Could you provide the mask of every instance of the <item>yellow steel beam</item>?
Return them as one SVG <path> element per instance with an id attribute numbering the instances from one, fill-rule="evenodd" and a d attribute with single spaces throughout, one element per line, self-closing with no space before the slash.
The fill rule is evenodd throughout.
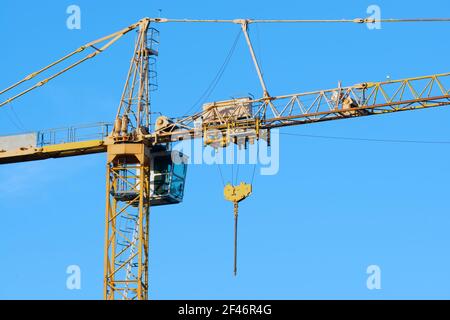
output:
<path id="1" fill-rule="evenodd" d="M 58 158 L 82 155 L 98 153 L 102 153 L 107 151 L 107 146 L 103 140 L 88 140 L 90 141 L 75 142 L 51 145 L 42 147 L 21 148 L 16 150 L 0 151 L 0 164 L 5 164 L 46 159 L 53 158 Z"/>

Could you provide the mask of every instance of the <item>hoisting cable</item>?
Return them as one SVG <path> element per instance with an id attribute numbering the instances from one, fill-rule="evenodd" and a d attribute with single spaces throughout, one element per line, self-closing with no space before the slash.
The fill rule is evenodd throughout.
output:
<path id="1" fill-rule="evenodd" d="M 255 164 L 253 166 L 253 170 L 252 174 L 251 183 L 253 186 L 256 170 L 257 165 L 259 158 L 259 147 L 258 143 L 260 143 L 258 140 L 256 143 L 256 155 Z"/>
<path id="2" fill-rule="evenodd" d="M 253 171 L 252 175 L 251 184 L 255 183 L 254 182 L 255 175 L 256 171 L 256 168 L 257 164 L 254 164 L 253 167 Z"/>
<path id="3" fill-rule="evenodd" d="M 232 163 L 231 166 L 231 184 L 234 185 L 234 163 Z"/>
<path id="4" fill-rule="evenodd" d="M 236 177 L 235 182 L 237 185 L 237 183 L 239 179 L 239 170 L 240 168 L 239 159 L 238 162 L 236 166 Z"/>
<path id="5" fill-rule="evenodd" d="M 219 164 L 216 163 L 217 168 L 220 176 L 223 187 L 225 187 L 225 180 L 224 180 L 222 172 Z"/>
<path id="6" fill-rule="evenodd" d="M 210 96 L 214 91 L 217 85 L 220 81 L 224 73 L 227 68 L 232 57 L 234 53 L 243 30 L 240 29 L 236 36 L 234 41 L 224 61 L 213 79 L 201 96 L 197 100 L 184 114 L 189 114 L 192 110 L 200 104 L 204 103 Z M 196 111 L 198 111 L 198 107 L 197 109 Z"/>

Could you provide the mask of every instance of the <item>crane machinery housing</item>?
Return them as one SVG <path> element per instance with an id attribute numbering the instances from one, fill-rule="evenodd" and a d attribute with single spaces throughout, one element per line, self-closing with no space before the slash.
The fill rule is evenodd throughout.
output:
<path id="1" fill-rule="evenodd" d="M 0 108 L 19 98 L 102 53 L 127 33 L 136 29 L 137 36 L 125 84 L 113 124 L 103 123 L 97 126 L 75 127 L 62 131 L 44 131 L 36 133 L 0 137 L 0 164 L 5 164 L 99 153 L 107 153 L 106 178 L 106 194 L 104 278 L 104 299 L 148 299 L 149 221 L 150 206 L 178 204 L 183 198 L 187 167 L 186 155 L 171 149 L 171 143 L 186 139 L 203 139 L 205 146 L 221 148 L 234 144 L 244 147 L 264 138 L 270 145 L 270 130 L 276 128 L 430 108 L 450 106 L 450 73 L 446 73 L 382 82 L 368 82 L 316 91 L 275 96 L 270 95 L 248 32 L 249 26 L 256 23 L 346 23 L 367 24 L 381 22 L 391 23 L 408 22 L 450 22 L 450 19 L 410 19 L 292 20 L 265 20 L 245 19 L 223 20 L 202 20 L 151 18 L 144 18 L 137 23 L 85 45 L 1 91 L 0 97 L 47 71 L 60 67 L 59 71 L 1 102 Z M 157 87 L 155 65 L 158 56 L 159 32 L 152 26 L 160 23 L 229 23 L 239 25 L 243 33 L 261 86 L 262 94 L 260 98 L 244 97 L 204 104 L 203 110 L 184 117 L 172 118 L 164 115 L 157 118 L 153 127 L 150 119 L 151 93 Z M 248 197 L 252 191 L 251 185 L 243 183 L 237 186 L 227 185 L 224 191 L 225 198 L 235 204 L 235 246 L 237 242 L 236 236 L 238 203 Z M 77 135 L 85 130 L 96 131 L 96 139 L 82 139 Z M 88 50 L 93 50 L 68 66 L 61 65 L 70 58 L 78 57 Z"/>

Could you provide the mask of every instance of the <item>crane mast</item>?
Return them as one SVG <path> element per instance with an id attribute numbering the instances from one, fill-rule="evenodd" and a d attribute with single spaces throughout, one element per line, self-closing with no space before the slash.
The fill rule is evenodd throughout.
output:
<path id="1" fill-rule="evenodd" d="M 144 18 L 138 22 L 117 32 L 87 44 L 0 92 L 1 96 L 90 48 L 95 49 L 92 53 L 0 103 L 0 108 L 103 52 L 124 35 L 133 30 L 138 32 L 125 84 L 113 125 L 102 124 L 102 134 L 95 139 L 77 139 L 75 134 L 70 134 L 68 139 L 61 141 L 43 139 L 39 142 L 2 149 L 2 140 L 0 136 L 0 164 L 66 157 L 95 153 L 107 153 L 106 174 L 105 253 L 104 262 L 104 299 L 147 299 L 149 290 L 149 228 L 150 206 L 173 204 L 182 202 L 186 165 L 173 163 L 170 157 L 170 143 L 184 139 L 203 139 L 205 145 L 219 148 L 234 144 L 246 146 L 260 139 L 270 140 L 270 130 L 276 128 L 430 108 L 450 106 L 450 73 L 380 82 L 367 82 L 344 87 L 340 84 L 332 89 L 275 96 L 270 95 L 248 32 L 249 25 L 253 23 L 348 23 L 367 24 L 379 21 L 372 19 L 328 20 L 259 20 L 245 19 L 223 20 L 203 20 Z M 261 98 L 244 97 L 205 104 L 201 112 L 178 118 L 160 116 L 152 127 L 150 116 L 154 58 L 158 57 L 158 32 L 149 24 L 166 22 L 181 23 L 231 23 L 241 25 L 262 89 Z M 224 191 L 225 198 L 234 203 L 235 227 L 235 273 L 236 269 L 236 258 L 238 203 L 251 194 L 251 185 L 243 184 L 239 186 L 227 185 Z M 450 22 L 450 19 L 387 19 L 379 22 Z M 14 140 L 13 136 L 4 138 L 9 141 Z"/>
<path id="2" fill-rule="evenodd" d="M 148 39 L 150 20 L 142 20 L 139 26 L 134 52 L 131 60 L 127 78 L 120 102 L 107 150 L 106 212 L 104 286 L 104 298 L 109 300 L 120 299 L 136 299 L 143 300 L 148 298 L 149 222 L 150 200 L 150 166 L 151 148 L 144 140 L 144 135 L 149 133 L 150 96 L 149 67 L 149 58 L 158 54 L 157 49 L 153 47 L 154 39 Z"/>

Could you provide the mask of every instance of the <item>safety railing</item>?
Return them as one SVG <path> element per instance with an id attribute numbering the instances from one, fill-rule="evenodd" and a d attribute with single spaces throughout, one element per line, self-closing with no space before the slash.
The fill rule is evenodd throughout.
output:
<path id="1" fill-rule="evenodd" d="M 40 147 L 57 144 L 62 144 L 67 143 L 84 141 L 91 140 L 104 140 L 109 134 L 112 128 L 112 124 L 108 123 L 97 123 L 93 124 L 78 126 L 74 126 L 66 128 L 51 129 L 37 132 L 37 146 Z"/>

